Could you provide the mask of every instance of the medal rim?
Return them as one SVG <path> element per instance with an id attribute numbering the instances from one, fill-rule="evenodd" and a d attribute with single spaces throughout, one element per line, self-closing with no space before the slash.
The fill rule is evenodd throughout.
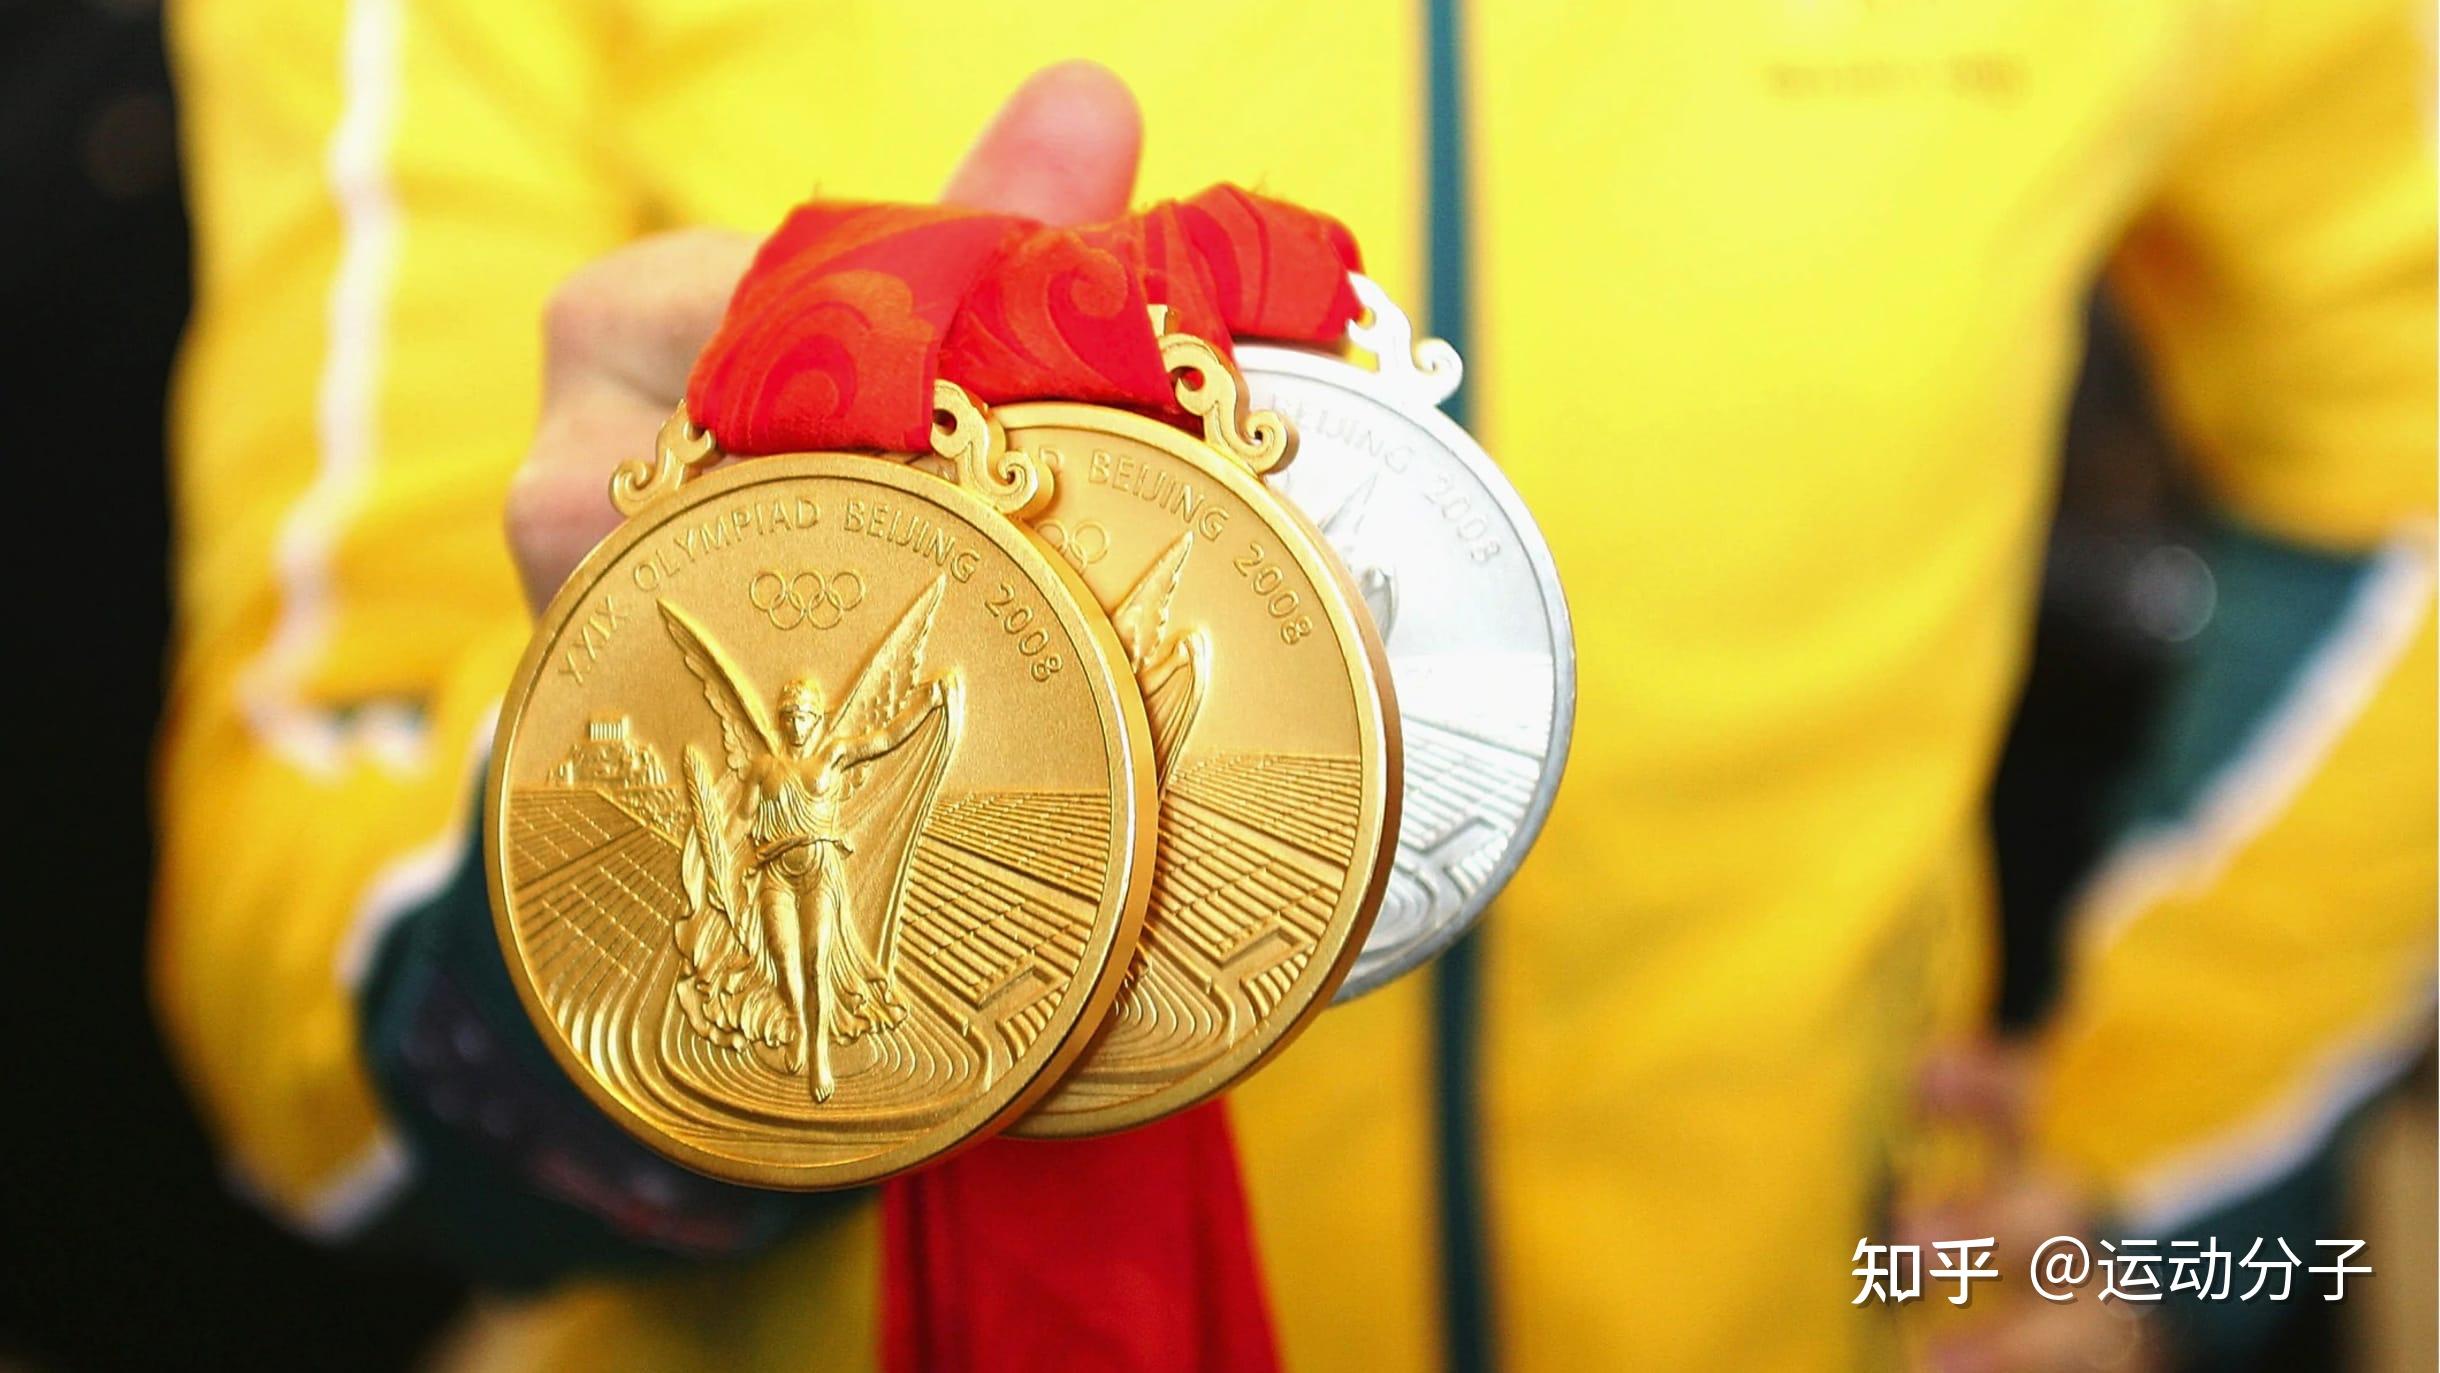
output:
<path id="1" fill-rule="evenodd" d="M 1089 1046 L 1113 1007 L 1124 971 L 1131 963 L 1150 901 L 1158 818 L 1149 726 L 1135 679 L 1108 615 L 1082 577 L 1022 522 L 1001 513 L 965 487 L 891 457 L 849 453 L 803 453 L 753 457 L 688 480 L 679 491 L 628 516 L 582 558 L 539 614 L 503 701 L 484 783 L 483 847 L 494 931 L 521 1005 L 554 1060 L 594 1105 L 657 1155 L 716 1180 L 790 1191 L 823 1191 L 871 1184 L 944 1159 L 1003 1131 L 1052 1091 Z M 838 1164 L 785 1164 L 735 1158 L 673 1136 L 648 1120 L 614 1093 L 560 1032 L 527 967 L 509 906 L 504 845 L 508 762 L 554 641 L 614 564 L 644 538 L 687 512 L 753 485 L 811 477 L 873 483 L 933 502 L 954 513 L 1028 572 L 1048 604 L 1064 592 L 1072 640 L 1089 651 L 1112 786 L 1112 814 L 1122 838 L 1111 853 L 1120 900 L 1098 963 L 1089 954 L 1072 979 L 1083 991 L 1064 1000 L 1056 1020 L 1057 1040 L 1021 1088 L 990 1115 L 942 1144 L 938 1126 L 876 1152 Z"/>
<path id="2" fill-rule="evenodd" d="M 1255 513 L 1291 549 L 1339 636 L 1342 664 L 1362 671 L 1353 684 L 1359 736 L 1376 743 L 1380 777 L 1364 779 L 1380 796 L 1370 837 L 1374 853 L 1369 868 L 1350 867 L 1348 877 L 1363 883 L 1350 932 L 1304 1006 L 1252 1056 L 1237 1063 L 1234 1045 L 1217 1061 L 1136 1097 L 1112 1105 L 1022 1116 L 1006 1129 L 1012 1138 L 1041 1140 L 1095 1137 L 1149 1124 L 1217 1098 L 1271 1063 L 1329 1007 L 1364 946 L 1384 897 L 1402 822 L 1403 726 L 1385 646 L 1338 554 L 1302 511 L 1233 456 L 1163 421 L 1128 410 L 1080 402 L 1038 401 L 995 405 L 991 411 L 1008 435 L 1011 449 L 1031 448 L 1018 437 L 1027 430 L 1066 428 L 1144 443 L 1216 480 Z"/>
<path id="3" fill-rule="evenodd" d="M 1518 489 L 1478 439 L 1440 407 L 1407 396 L 1377 373 L 1337 354 L 1287 345 L 1246 343 L 1235 349 L 1239 368 L 1246 373 L 1283 375 L 1333 387 L 1392 413 L 1423 430 L 1476 479 L 1515 530 L 1542 599 L 1553 646 L 1552 727 L 1541 776 L 1509 846 L 1463 914 L 1372 968 L 1353 968 L 1337 992 L 1334 1004 L 1346 1004 L 1381 988 L 1436 959 L 1475 928 L 1516 875 L 1542 833 L 1560 791 L 1571 750 L 1577 695 L 1577 665 L 1572 613 L 1549 543 Z"/>

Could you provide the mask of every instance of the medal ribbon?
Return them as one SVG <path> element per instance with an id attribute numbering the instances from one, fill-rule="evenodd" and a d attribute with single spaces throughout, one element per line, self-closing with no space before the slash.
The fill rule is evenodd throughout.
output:
<path id="1" fill-rule="evenodd" d="M 794 211 L 759 251 L 689 380 L 688 412 L 731 455 L 850 449 L 929 452 L 935 378 L 949 378 L 986 402 L 1075 399 L 1180 416 L 1147 307 L 1168 305 L 1173 325 L 1228 351 L 1236 335 L 1331 343 L 1361 310 L 1346 279 L 1360 264 L 1353 236 L 1329 218 L 1225 184 L 1108 223 L 1070 228 L 955 208 L 813 202 Z M 1279 1362 L 1224 1105 L 1215 1102 L 1124 1134 L 1077 1142 L 988 1141 L 883 1187 L 881 1360 L 890 1373 L 1019 1373 L 1055 1369 L 1273 1373 Z"/>
<path id="2" fill-rule="evenodd" d="M 1224 1102 L 1215 1101 L 1132 1131 L 1077 1142 L 994 1139 L 882 1187 L 881 1364 L 888 1373 L 1064 1373 L 1275 1373 L 1280 1366 Z"/>
<path id="3" fill-rule="evenodd" d="M 1333 219 L 1224 184 L 1108 223 L 1070 228 L 951 207 L 813 202 L 794 210 L 758 252 L 689 379 L 689 415 L 732 455 L 851 449 L 928 453 L 934 380 L 945 376 L 988 403 L 1060 398 L 1117 405 L 1173 416 L 1178 413 L 1146 307 L 1168 305 L 1176 328 L 1200 336 L 1227 353 L 1234 335 L 1334 343 L 1360 310 L 1346 276 L 1361 265 L 1353 237 Z"/>

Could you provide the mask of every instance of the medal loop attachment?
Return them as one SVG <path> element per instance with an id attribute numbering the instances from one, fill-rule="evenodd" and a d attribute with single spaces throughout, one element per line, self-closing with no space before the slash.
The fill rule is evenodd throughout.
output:
<path id="1" fill-rule="evenodd" d="M 708 430 L 694 423 L 683 401 L 659 430 L 653 459 L 624 461 L 612 472 L 609 492 L 611 501 L 623 516 L 631 517 L 661 497 L 679 488 L 691 475 L 725 457 Z"/>
<path id="2" fill-rule="evenodd" d="M 1202 418 L 1205 442 L 1242 462 L 1253 473 L 1261 476 L 1285 465 L 1294 457 L 1295 437 L 1292 427 L 1276 411 L 1248 411 L 1243 377 L 1212 343 L 1192 334 L 1172 331 L 1169 307 L 1155 304 L 1150 311 L 1163 362 L 1174 384 L 1177 401 L 1187 412 Z"/>
<path id="3" fill-rule="evenodd" d="M 997 511 L 1014 519 L 1030 515 L 1048 503 L 1053 493 L 1050 472 L 1030 453 L 1010 450 L 1002 424 L 957 384 L 944 380 L 935 383 L 931 436 L 933 455 L 955 467 L 954 481 L 981 497 Z M 695 424 L 682 401 L 658 432 L 653 459 L 622 462 L 611 475 L 609 495 L 622 516 L 631 517 L 727 456 L 707 429 Z"/>
<path id="4" fill-rule="evenodd" d="M 943 379 L 935 382 L 932 445 L 935 454 L 955 465 L 957 482 L 986 501 L 996 511 L 1011 518 L 1022 518 L 1042 510 L 1053 497 L 1052 475 L 1033 453 L 1011 449 L 1002 423 L 956 383 Z"/>
<path id="5" fill-rule="evenodd" d="M 1377 283 L 1359 273 L 1349 273 L 1350 286 L 1367 313 L 1347 325 L 1346 338 L 1352 345 L 1374 355 L 1379 378 L 1429 405 L 1437 407 L 1458 389 L 1463 375 L 1463 361 L 1455 348 L 1444 339 L 1429 337 L 1418 339 L 1412 322 Z"/>

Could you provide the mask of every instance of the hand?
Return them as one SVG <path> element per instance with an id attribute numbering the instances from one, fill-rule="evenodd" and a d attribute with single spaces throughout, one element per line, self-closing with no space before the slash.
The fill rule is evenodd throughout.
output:
<path id="1" fill-rule="evenodd" d="M 606 494 L 609 475 L 621 461 L 644 456 L 684 390 L 695 357 L 711 337 L 755 245 L 742 234 L 688 229 L 642 240 L 584 267 L 561 286 L 546 311 L 543 403 L 534 439 L 509 493 L 506 516 L 508 539 L 530 606 L 543 605 L 587 552 L 620 521 Z M 945 203 L 1019 214 L 1058 224 L 1093 222 L 1123 213 L 1131 196 L 1140 144 L 1140 117 L 1125 84 L 1102 67 L 1076 61 L 1040 70 L 1013 94 L 972 146 L 942 195 Z"/>
<path id="2" fill-rule="evenodd" d="M 1917 1101 L 1927 1127 L 1971 1131 L 1993 1162 L 1981 1185 L 1963 1197 L 1900 1206 L 1897 1241 L 1920 1245 L 1928 1263 L 1934 1241 L 1994 1237 L 1993 1266 L 2004 1278 L 1979 1285 L 1962 1320 L 1939 1322 L 1927 1343 L 1925 1365 L 1936 1373 L 2045 1373 L 2076 1369 L 2089 1373 L 2151 1373 L 2164 1363 L 2156 1332 L 2140 1306 L 2098 1300 L 2098 1285 L 2061 1304 L 2034 1297 L 2027 1280 L 2034 1250 L 2053 1235 L 2093 1236 L 2092 1208 L 2073 1180 L 2030 1157 L 2025 1146 L 2030 1073 L 2021 1051 L 1987 1041 L 1952 1046 L 1931 1056 L 1918 1076 Z"/>

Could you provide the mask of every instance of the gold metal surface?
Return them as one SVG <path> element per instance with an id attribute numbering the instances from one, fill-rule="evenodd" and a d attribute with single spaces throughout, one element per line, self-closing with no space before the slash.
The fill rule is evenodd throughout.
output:
<path id="1" fill-rule="evenodd" d="M 554 1054 L 595 1103 L 661 1153 L 715 1177 L 808 1189 L 868 1182 L 924 1163 L 1015 1118 L 1051 1087 L 1110 1007 L 1149 898 L 1154 809 L 1151 739 L 1124 650 L 1080 577 L 999 512 L 1038 503 L 1051 488 L 1026 457 L 1001 450 L 989 418 L 949 387 L 934 442 L 974 491 L 883 457 L 828 454 L 757 458 L 694 477 L 719 455 L 681 413 L 664 432 L 660 462 L 621 472 L 612 489 L 631 518 L 585 560 L 542 616 L 505 708 L 487 793 L 486 840 L 497 929 L 521 996 Z"/>
<path id="2" fill-rule="evenodd" d="M 1183 408 L 1202 419 L 1206 443 L 1238 459 L 1257 477 L 1287 464 L 1294 455 L 1295 439 L 1292 427 L 1276 412 L 1247 410 L 1244 378 L 1211 343 L 1195 335 L 1170 331 L 1168 306 L 1153 306 L 1151 312 L 1163 359 Z"/>
<path id="3" fill-rule="evenodd" d="M 1056 475 L 1056 492 L 1034 523 L 1111 611 L 1147 702 L 1162 788 L 1152 907 L 1116 1008 L 1084 1059 L 1011 1133 L 1041 1137 L 1094 1135 L 1145 1123 L 1215 1096 L 1281 1051 L 1328 1003 L 1367 935 L 1395 853 L 1401 772 L 1398 718 L 1381 643 L 1337 559 L 1310 523 L 1254 476 L 1292 451 L 1286 425 L 1276 415 L 1242 415 L 1243 382 L 1209 345 L 1174 334 L 1162 340 L 1183 403 L 1204 419 L 1207 441 L 1134 413 L 1075 403 L 1027 403 L 996 407 L 1011 448 L 1031 453 Z"/>
<path id="4" fill-rule="evenodd" d="M 613 473 L 610 484 L 610 499 L 623 516 L 631 517 L 657 500 L 674 492 L 692 475 L 723 457 L 709 433 L 693 423 L 685 404 L 681 402 L 656 436 L 654 459 L 624 461 Z"/>

